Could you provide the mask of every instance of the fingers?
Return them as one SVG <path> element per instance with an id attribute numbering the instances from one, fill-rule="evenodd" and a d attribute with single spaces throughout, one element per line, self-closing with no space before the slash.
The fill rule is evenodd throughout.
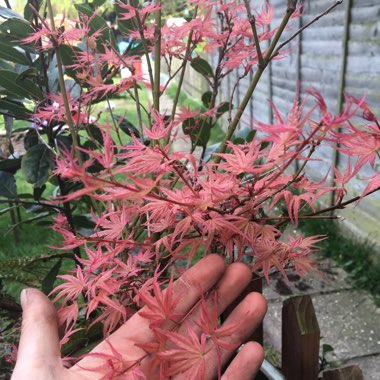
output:
<path id="1" fill-rule="evenodd" d="M 92 352 L 97 354 L 97 357 L 86 357 L 69 370 L 77 374 L 88 373 L 85 369 L 89 369 L 99 365 L 100 358 L 98 354 L 107 354 L 112 355 L 112 347 L 123 357 L 124 363 L 133 362 L 140 359 L 145 356 L 145 351 L 140 348 L 136 347 L 135 343 L 146 343 L 155 340 L 154 332 L 149 327 L 150 321 L 142 317 L 137 313 L 108 338 L 108 342 L 103 342 L 95 348 Z M 176 309 L 177 314 L 186 314 L 200 298 L 203 293 L 208 291 L 219 281 L 226 269 L 224 259 L 218 255 L 210 255 L 201 260 L 182 275 L 173 285 L 173 299 L 180 297 Z"/>
<path id="2" fill-rule="evenodd" d="M 228 267 L 216 287 L 217 295 L 217 303 L 218 315 L 222 314 L 226 309 L 242 292 L 248 285 L 252 278 L 252 273 L 248 266 L 242 263 L 234 263 Z M 200 327 L 195 322 L 199 321 L 201 312 L 201 307 L 198 307 L 187 320 L 192 323 L 195 331 L 200 333 Z M 215 299 L 211 293 L 206 301 L 206 308 L 211 311 L 215 307 L 214 303 Z M 182 326 L 179 332 L 186 330 L 186 326 Z"/>
<path id="3" fill-rule="evenodd" d="M 41 368 L 48 368 L 52 371 L 64 369 L 61 362 L 56 312 L 52 303 L 43 293 L 36 289 L 23 289 L 21 296 L 21 303 L 23 311 L 21 334 L 14 377 L 17 378 L 16 374 L 24 368 L 32 369 Z"/>
<path id="4" fill-rule="evenodd" d="M 237 379 L 242 380 L 250 380 L 254 378 L 258 371 L 264 359 L 264 351 L 261 345 L 255 342 L 247 342 L 244 346 L 238 353 L 229 366 L 223 375 L 221 380 L 233 380 Z"/>
<path id="5" fill-rule="evenodd" d="M 256 329 L 262 321 L 265 315 L 267 308 L 266 302 L 263 296 L 258 293 L 251 293 L 244 298 L 244 299 L 234 310 L 223 324 L 223 326 L 235 326 L 234 332 L 223 339 L 224 342 L 237 347 L 246 341 Z M 218 358 L 218 351 L 214 348 L 207 354 L 207 360 L 206 379 L 212 379 L 217 371 L 219 361 L 223 366 L 233 354 L 233 351 L 221 349 L 219 354 L 221 358 Z M 257 368 L 259 361 L 252 362 L 255 371 Z M 210 344 L 214 344 L 211 341 Z"/>

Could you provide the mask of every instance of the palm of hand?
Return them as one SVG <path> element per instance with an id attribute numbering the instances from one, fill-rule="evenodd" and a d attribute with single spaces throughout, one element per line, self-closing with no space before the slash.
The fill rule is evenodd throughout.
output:
<path id="1" fill-rule="evenodd" d="M 107 339 L 100 344 L 87 356 L 70 369 L 63 368 L 60 353 L 56 313 L 53 305 L 42 293 L 34 289 L 28 289 L 22 300 L 23 312 L 23 323 L 17 363 L 11 380 L 37 380 L 116 379 L 144 379 L 142 373 L 147 373 L 152 364 L 152 356 L 139 346 L 155 341 L 155 336 L 150 326 L 150 321 L 137 313 Z M 203 294 L 215 286 L 218 294 L 218 314 L 222 313 L 226 308 L 241 292 L 248 284 L 251 278 L 251 271 L 243 264 L 233 264 L 226 268 L 223 259 L 216 255 L 209 255 L 189 270 L 174 283 L 174 294 L 183 295 L 178 302 L 176 311 L 180 315 L 185 315 L 197 302 Z M 244 342 L 261 322 L 266 312 L 266 303 L 262 296 L 253 292 L 247 296 L 228 317 L 223 326 L 234 326 L 232 334 L 224 338 L 225 343 L 237 346 Z M 222 375 L 223 380 L 240 378 L 240 380 L 251 379 L 257 371 L 263 359 L 263 351 L 260 345 L 252 342 L 245 345 Z M 209 341 L 210 348 L 205 356 L 204 379 L 211 379 L 217 376 L 219 358 L 222 366 L 227 362 L 234 352 L 222 350 L 219 354 Z M 198 334 L 200 330 L 197 323 L 201 310 L 198 304 L 187 319 L 186 325 L 182 324 L 177 331 L 180 335 L 189 325 Z M 189 372 L 176 374 L 173 379 L 188 379 Z M 150 373 L 148 379 L 156 378 L 155 374 Z M 205 303 L 211 305 L 210 296 Z"/>

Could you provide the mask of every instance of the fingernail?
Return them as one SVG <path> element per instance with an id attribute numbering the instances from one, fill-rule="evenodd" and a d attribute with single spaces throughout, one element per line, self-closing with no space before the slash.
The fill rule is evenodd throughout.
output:
<path id="1" fill-rule="evenodd" d="M 27 306 L 28 298 L 28 289 L 23 289 L 21 292 L 20 297 L 21 305 L 24 310 L 25 305 L 26 306 Z"/>

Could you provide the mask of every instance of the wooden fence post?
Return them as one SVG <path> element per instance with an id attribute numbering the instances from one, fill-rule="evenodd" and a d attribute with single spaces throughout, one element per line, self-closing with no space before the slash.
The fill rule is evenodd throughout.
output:
<path id="1" fill-rule="evenodd" d="M 337 369 L 335 369 L 327 370 L 323 372 L 323 380 L 364 380 L 363 374 L 359 366 L 355 365 L 354 365 L 346 367 Z"/>
<path id="2" fill-rule="evenodd" d="M 318 378 L 319 364 L 319 353 L 320 331 L 310 295 L 291 297 L 283 303 L 282 312 L 282 372 L 287 379 L 292 380 L 315 380 Z"/>

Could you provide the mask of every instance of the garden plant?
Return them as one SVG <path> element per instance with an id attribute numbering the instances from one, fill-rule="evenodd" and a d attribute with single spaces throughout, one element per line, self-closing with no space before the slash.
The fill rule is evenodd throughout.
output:
<path id="1" fill-rule="evenodd" d="M 175 322 L 167 331 L 168 321 L 179 320 L 174 308 L 180 299 L 172 296 L 173 280 L 204 255 L 219 254 L 227 263 L 244 262 L 257 274 L 268 279 L 275 270 L 286 276 L 287 269 L 293 268 L 302 275 L 317 269 L 311 255 L 323 236 L 282 236 L 287 223 L 296 226 L 301 219 L 335 218 L 330 212 L 357 203 L 380 188 L 380 174 L 375 170 L 380 156 L 380 124 L 364 100 L 346 95 L 344 109 L 338 115 L 331 111 L 319 92 L 311 88 L 303 100 L 298 93 L 287 115 L 281 114 L 273 103 L 274 123 L 268 124 L 253 120 L 253 128 L 243 126 L 242 115 L 264 72 L 272 60 L 284 59 L 298 34 L 343 2 L 337 1 L 300 30 L 295 30 L 292 21 L 303 13 L 302 4 L 289 0 L 281 23 L 274 26 L 270 2 L 259 8 L 253 8 L 247 0 L 190 0 L 179 8 L 187 14 L 184 22 L 168 24 L 164 21 L 165 1 L 145 2 L 122 0 L 115 2 L 111 12 L 103 0 L 75 4 L 78 16 L 72 20 L 55 15 L 50 1 L 33 1 L 26 3 L 23 17 L 8 7 L 0 7 L 0 108 L 10 137 L 14 126 L 23 121 L 25 153 L 21 158 L 11 155 L 0 163 L 0 201 L 8 206 L 0 213 L 13 212 L 19 208 L 37 207 L 39 219 L 43 217 L 62 238 L 54 254 L 38 259 L 52 264 L 43 281 L 43 288 L 56 302 L 64 335 L 61 343 L 69 366 L 84 355 L 102 335 L 106 337 L 146 305 L 141 317 L 148 319 L 158 344 L 141 347 L 155 359 L 144 374 L 139 365 L 142 358 L 127 366 L 117 364 L 122 360 L 112 348 L 104 358 L 103 377 L 142 378 L 167 378 L 184 372 L 188 378 L 199 379 L 204 375 L 206 351 L 215 346 L 218 352 L 238 349 L 224 342 L 236 326 L 220 327 L 217 312 L 202 307 L 205 301 L 218 304 L 217 292 L 209 291 L 199 303 L 202 310 L 198 336 L 191 327 L 178 333 Z M 346 167 L 331 167 L 322 180 L 310 178 L 305 170 L 320 148 L 327 145 L 348 157 Z M 210 88 L 202 96 L 200 110 L 181 107 L 178 102 L 189 66 L 203 77 Z M 252 80 L 241 103 L 237 104 L 233 93 L 220 95 L 221 83 L 237 69 L 240 81 L 253 71 Z M 364 165 L 373 167 L 373 176 L 366 178 L 363 193 L 348 199 L 346 187 Z M 171 111 L 160 112 L 160 100 L 175 80 L 177 86 Z M 20 169 L 26 181 L 34 185 L 33 194 L 17 194 L 15 175 Z M 218 144 L 209 146 L 211 129 L 224 123 L 227 127 Z M 113 109 L 111 100 L 121 96 L 132 109 Z M 173 141 L 190 140 L 189 151 L 173 149 Z M 120 53 L 116 40 L 121 36 L 128 39 L 127 49 Z M 319 208 L 318 202 L 333 193 L 333 204 Z M 142 57 L 147 63 L 147 74 L 137 69 Z M 121 68 L 129 68 L 130 76 L 119 78 Z M 47 183 L 55 185 L 52 194 L 46 192 Z M 101 115 L 97 107 L 101 102 L 107 108 Z M 192 317 L 190 312 L 180 316 L 182 321 Z M 282 33 L 291 30 L 292 35 L 286 40 Z M 117 25 L 117 34 L 106 19 Z M 211 65 L 206 56 L 217 57 Z M 149 101 L 140 99 L 147 93 Z M 168 77 L 160 75 L 164 68 Z"/>

